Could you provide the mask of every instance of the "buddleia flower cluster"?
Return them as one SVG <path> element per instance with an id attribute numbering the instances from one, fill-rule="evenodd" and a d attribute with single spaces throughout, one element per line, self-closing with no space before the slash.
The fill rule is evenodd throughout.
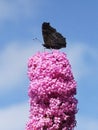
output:
<path id="1" fill-rule="evenodd" d="M 75 116 L 77 112 L 77 99 L 75 98 L 77 85 L 75 81 L 71 70 L 71 66 L 67 58 L 65 53 L 56 50 L 52 50 L 52 52 L 39 52 L 34 55 L 29 59 L 28 66 L 28 75 L 30 82 L 28 91 L 30 106 L 30 111 L 29 120 L 26 126 L 26 130 L 73 130 L 76 125 L 76 120 Z"/>

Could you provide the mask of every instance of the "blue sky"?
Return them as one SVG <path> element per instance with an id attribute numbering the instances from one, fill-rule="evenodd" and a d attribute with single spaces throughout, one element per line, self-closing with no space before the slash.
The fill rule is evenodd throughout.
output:
<path id="1" fill-rule="evenodd" d="M 66 37 L 67 41 L 67 48 L 61 50 L 66 53 L 69 60 L 71 64 L 73 73 L 78 85 L 77 86 L 77 97 L 79 101 L 78 105 L 79 111 L 77 115 L 77 126 L 74 130 L 98 130 L 98 99 L 97 101 L 98 95 L 98 56 L 97 52 L 98 44 L 98 1 L 96 0 L 52 0 L 19 0 L 15 1 L 11 0 L 0 0 L 0 130 L 25 130 L 25 125 L 28 119 L 29 113 L 28 95 L 27 94 L 29 82 L 27 75 L 27 64 L 28 58 L 38 51 L 43 51 L 43 47 L 41 45 L 43 42 L 41 31 L 41 26 L 44 21 L 48 22 Z M 37 37 L 41 42 L 34 40 L 32 40 Z"/>

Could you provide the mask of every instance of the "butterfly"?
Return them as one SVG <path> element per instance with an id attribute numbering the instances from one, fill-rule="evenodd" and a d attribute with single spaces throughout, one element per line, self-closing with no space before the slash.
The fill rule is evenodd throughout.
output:
<path id="1" fill-rule="evenodd" d="M 49 25 L 51 24 L 47 22 L 43 22 L 42 27 L 42 34 L 44 42 L 43 46 L 48 49 L 58 49 L 65 48 L 67 43 L 66 42 L 66 38 L 63 37 L 60 33 L 56 31 L 57 30 Z"/>

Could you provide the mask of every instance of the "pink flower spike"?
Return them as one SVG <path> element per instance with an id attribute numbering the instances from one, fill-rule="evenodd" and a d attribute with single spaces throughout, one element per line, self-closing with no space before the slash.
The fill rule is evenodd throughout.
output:
<path id="1" fill-rule="evenodd" d="M 76 89 L 77 85 L 75 81 L 71 70 L 71 66 L 67 58 L 66 54 L 57 50 L 52 50 L 52 52 L 42 52 L 44 53 L 39 52 L 30 58 L 28 62 L 28 75 L 30 82 L 29 86 L 28 93 L 30 100 L 30 113 L 29 120 L 26 126 L 26 130 L 73 130 L 76 125 L 76 122 L 75 115 L 77 112 L 77 105 L 78 101 L 75 97 L 76 93 Z"/>

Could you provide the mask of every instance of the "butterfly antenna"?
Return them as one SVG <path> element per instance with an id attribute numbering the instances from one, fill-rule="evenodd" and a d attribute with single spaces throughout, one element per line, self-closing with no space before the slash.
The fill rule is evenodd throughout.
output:
<path id="1" fill-rule="evenodd" d="M 42 46 L 43 44 L 41 40 L 37 38 L 32 39 L 35 40 L 41 43 L 42 43 Z M 45 49 L 46 49 L 44 46 L 43 50 L 45 53 Z"/>

